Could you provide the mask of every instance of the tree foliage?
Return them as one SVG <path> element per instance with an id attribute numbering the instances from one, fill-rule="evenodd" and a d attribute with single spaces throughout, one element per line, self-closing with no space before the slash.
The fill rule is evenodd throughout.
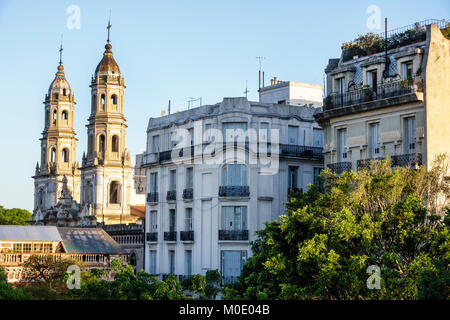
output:
<path id="1" fill-rule="evenodd" d="M 306 193 L 290 198 L 286 206 L 286 214 L 278 221 L 267 223 L 265 229 L 258 232 L 258 239 L 252 243 L 253 256 L 249 258 L 237 283 L 233 287 L 225 289 L 225 298 L 230 299 L 434 299 L 448 299 L 450 280 L 448 267 L 450 262 L 450 241 L 448 200 L 450 181 L 446 176 L 448 168 L 444 156 L 436 160 L 434 168 L 427 172 L 422 168 L 417 170 L 402 168 L 392 169 L 388 160 L 371 164 L 370 169 L 358 172 L 344 172 L 340 178 L 326 169 L 320 176 L 322 183 L 321 187 L 313 186 Z M 369 276 L 366 269 L 372 265 L 378 266 L 381 270 L 380 289 L 369 289 L 367 283 Z"/>
<path id="2" fill-rule="evenodd" d="M 32 216 L 30 212 L 24 209 L 13 208 L 11 209 L 7 209 L 2 206 L 0 206 L 0 225 L 28 225 L 27 221 L 31 220 Z"/>

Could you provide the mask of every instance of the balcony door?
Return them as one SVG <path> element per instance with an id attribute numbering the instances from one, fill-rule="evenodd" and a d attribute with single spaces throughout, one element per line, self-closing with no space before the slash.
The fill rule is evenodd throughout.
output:
<path id="1" fill-rule="evenodd" d="M 158 173 L 154 172 L 155 173 L 151 173 L 150 180 L 151 186 L 150 191 L 151 193 L 155 193 L 158 192 Z"/>
<path id="2" fill-rule="evenodd" d="M 298 176 L 299 167 L 295 166 L 289 166 L 288 168 L 289 174 L 289 178 L 288 185 L 289 189 L 296 188 L 298 188 Z"/>
<path id="3" fill-rule="evenodd" d="M 405 119 L 405 146 L 406 148 L 405 153 L 409 154 L 413 154 L 416 152 L 415 143 L 415 136 L 416 126 L 415 119 L 414 117 L 410 117 Z"/>
<path id="4" fill-rule="evenodd" d="M 367 72 L 367 81 L 368 85 L 372 88 L 374 92 L 376 92 L 377 86 L 377 72 L 376 70 L 372 70 Z"/>
<path id="5" fill-rule="evenodd" d="M 221 252 L 222 254 L 221 261 L 222 259 L 222 275 L 224 279 L 223 283 L 233 283 L 240 274 L 246 258 L 246 251 L 225 250 Z"/>
<path id="6" fill-rule="evenodd" d="M 153 250 L 151 250 L 150 253 L 150 274 L 155 275 L 157 273 L 156 266 L 157 251 Z"/>
<path id="7" fill-rule="evenodd" d="M 313 128 L 313 145 L 314 147 L 318 147 L 322 148 L 323 146 L 323 129 Z"/>
<path id="8" fill-rule="evenodd" d="M 247 207 L 243 206 L 226 206 L 222 208 L 222 230 L 235 231 L 247 230 Z"/>
<path id="9" fill-rule="evenodd" d="M 247 184 L 247 170 L 245 165 L 239 164 L 228 164 L 223 167 L 222 172 L 222 185 L 225 186 L 246 186 Z"/>
<path id="10" fill-rule="evenodd" d="M 298 145 L 299 143 L 299 130 L 298 126 L 288 126 L 288 143 L 292 145 Z"/>
<path id="11" fill-rule="evenodd" d="M 169 232 L 175 232 L 176 230 L 176 213 L 175 209 L 170 209 L 169 212 Z"/>
<path id="12" fill-rule="evenodd" d="M 339 162 L 343 162 L 347 160 L 346 143 L 347 138 L 346 137 L 346 129 L 340 129 L 342 130 L 338 130 L 339 144 Z"/>
<path id="13" fill-rule="evenodd" d="M 371 157 L 374 158 L 378 157 L 379 155 L 380 148 L 379 147 L 379 123 L 375 123 L 377 124 L 373 124 L 370 126 L 371 130 Z"/>
<path id="14" fill-rule="evenodd" d="M 150 232 L 157 232 L 157 211 L 151 211 L 150 214 Z"/>

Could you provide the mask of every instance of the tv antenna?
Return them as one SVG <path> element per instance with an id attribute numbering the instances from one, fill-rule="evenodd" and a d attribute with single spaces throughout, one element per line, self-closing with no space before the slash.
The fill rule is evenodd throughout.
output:
<path id="1" fill-rule="evenodd" d="M 264 88 L 264 72 L 262 72 L 262 60 L 267 58 L 262 56 L 257 56 L 256 59 L 258 59 L 259 65 L 259 89 L 261 89 L 261 72 L 262 74 L 262 85 Z"/>
<path id="2" fill-rule="evenodd" d="M 248 88 L 248 82 L 246 79 L 246 87 L 244 92 L 246 99 L 247 97 L 247 95 L 249 91 Z"/>

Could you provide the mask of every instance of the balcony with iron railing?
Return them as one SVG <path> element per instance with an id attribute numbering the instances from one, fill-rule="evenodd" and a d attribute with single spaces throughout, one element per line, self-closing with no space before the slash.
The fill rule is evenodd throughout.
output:
<path id="1" fill-rule="evenodd" d="M 151 192 L 147 193 L 147 202 L 150 203 L 157 203 L 159 200 L 159 196 L 158 192 Z"/>
<path id="2" fill-rule="evenodd" d="M 340 174 L 344 172 L 345 171 L 351 171 L 352 169 L 352 163 L 350 162 L 340 162 L 336 163 L 328 164 L 328 166 L 327 167 L 332 171 L 337 174 Z"/>
<path id="3" fill-rule="evenodd" d="M 248 230 L 219 230 L 219 234 L 218 237 L 220 241 L 248 241 L 249 237 L 249 233 Z"/>
<path id="4" fill-rule="evenodd" d="M 187 188 L 183 190 L 183 200 L 193 200 L 193 188 Z"/>
<path id="5" fill-rule="evenodd" d="M 180 240 L 186 242 L 190 242 L 194 241 L 194 231 L 192 230 L 188 231 L 180 231 Z"/>
<path id="6" fill-rule="evenodd" d="M 279 144 L 278 152 L 280 156 L 287 157 L 293 157 L 313 159 L 323 159 L 322 151 L 323 147 L 317 147 L 300 145 L 290 144 Z M 143 165 L 145 166 L 159 164 L 172 161 L 172 150 L 169 150 L 160 152 L 144 154 Z M 246 152 L 251 150 L 260 156 L 264 155 L 270 157 L 272 154 L 272 145 L 269 141 L 263 149 L 260 143 L 255 143 L 255 147 L 251 147 L 251 145 L 248 141 L 241 143 L 236 142 L 231 144 L 231 147 L 236 150 L 241 144 Z M 194 146 L 191 146 L 191 158 L 195 156 L 215 156 L 218 151 L 220 150 L 224 152 L 229 151 L 230 145 L 225 142 L 221 143 L 213 143 L 215 146 L 214 151 L 210 153 L 203 153 L 206 147 L 210 143 L 204 143 L 200 152 L 200 154 L 194 154 Z M 180 159 L 182 159 L 184 153 L 183 149 L 178 149 Z"/>
<path id="7" fill-rule="evenodd" d="M 219 197 L 249 197 L 250 193 L 249 186 L 219 186 Z"/>
<path id="8" fill-rule="evenodd" d="M 172 191 L 167 191 L 167 193 L 166 200 L 169 201 L 175 201 L 176 199 L 176 190 L 170 190 Z"/>
<path id="9" fill-rule="evenodd" d="M 157 242 L 158 240 L 158 232 L 147 232 L 146 238 L 148 242 Z"/>
<path id="10" fill-rule="evenodd" d="M 391 156 L 392 160 L 392 166 L 395 167 L 408 167 L 415 168 L 416 166 L 420 166 L 423 164 L 422 161 L 422 154 L 420 153 L 411 153 L 413 154 L 409 154 L 395 155 Z"/>
<path id="11" fill-rule="evenodd" d="M 164 232 L 164 239 L 165 241 L 176 242 L 177 240 L 177 232 L 175 231 L 167 231 L 169 232 Z"/>
<path id="12" fill-rule="evenodd" d="M 379 84 L 375 87 L 352 87 L 346 92 L 341 94 L 337 93 L 330 93 L 324 100 L 324 104 L 323 111 L 315 114 L 315 118 L 319 121 L 332 117 L 358 112 L 366 111 L 383 107 L 393 106 L 413 102 L 420 101 L 424 98 L 417 94 L 423 92 L 422 87 L 422 78 L 413 78 L 415 79 L 398 80 Z"/>

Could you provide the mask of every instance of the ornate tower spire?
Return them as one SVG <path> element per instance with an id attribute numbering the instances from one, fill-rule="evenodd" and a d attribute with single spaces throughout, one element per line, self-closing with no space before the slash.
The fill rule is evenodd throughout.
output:
<path id="1" fill-rule="evenodd" d="M 88 148 L 86 153 L 83 157 L 81 189 L 81 202 L 91 204 L 98 221 L 109 223 L 122 223 L 125 221 L 132 222 L 136 219 L 130 216 L 131 178 L 133 171 L 129 158 L 129 154 L 125 147 L 126 126 L 126 120 L 124 116 L 123 96 L 125 87 L 124 80 L 118 65 L 113 56 L 110 35 L 111 23 L 109 18 L 107 27 L 108 35 L 102 59 L 98 64 L 91 82 L 91 113 L 87 123 Z"/>
<path id="2" fill-rule="evenodd" d="M 45 111 L 45 124 L 41 139 L 41 160 L 35 171 L 35 210 L 39 209 L 44 210 L 56 205 L 61 191 L 64 185 L 64 180 L 71 184 L 75 190 L 76 186 L 79 186 L 79 173 L 76 162 L 76 143 L 77 141 L 73 127 L 74 123 L 74 111 L 75 103 L 74 96 L 68 81 L 65 76 L 64 69 L 62 62 L 62 36 L 59 51 L 59 62 L 55 76 L 50 85 L 44 101 Z M 79 193 L 74 191 L 74 198 L 79 200 Z"/>
<path id="3" fill-rule="evenodd" d="M 63 49 L 62 44 L 63 35 L 61 33 L 61 38 L 60 51 L 59 49 L 60 54 L 60 58 L 59 65 L 62 65 L 62 53 Z"/>
<path id="4" fill-rule="evenodd" d="M 109 44 L 110 42 L 110 30 L 112 26 L 110 23 L 111 13 L 111 9 L 110 11 L 110 15 L 109 17 L 107 29 L 108 31 L 107 43 Z"/>

